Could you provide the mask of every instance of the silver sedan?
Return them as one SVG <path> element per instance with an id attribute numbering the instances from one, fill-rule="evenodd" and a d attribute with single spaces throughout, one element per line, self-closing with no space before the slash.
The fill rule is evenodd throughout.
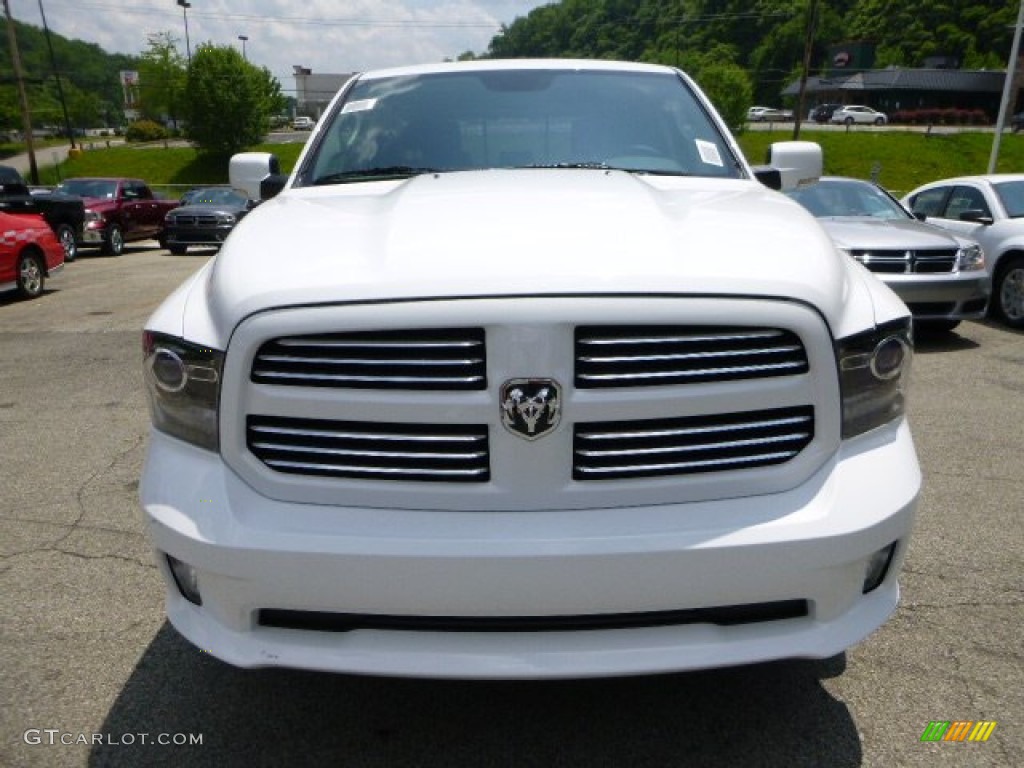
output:
<path id="1" fill-rule="evenodd" d="M 857 260 L 893 289 L 909 307 L 917 325 L 934 330 L 951 330 L 962 320 L 980 318 L 985 314 L 990 288 L 990 277 L 986 271 L 983 251 L 976 241 L 955 235 L 919 221 L 896 200 L 875 184 L 858 179 L 838 177 L 823 177 L 819 182 L 787 193 L 817 217 L 838 247 Z"/>

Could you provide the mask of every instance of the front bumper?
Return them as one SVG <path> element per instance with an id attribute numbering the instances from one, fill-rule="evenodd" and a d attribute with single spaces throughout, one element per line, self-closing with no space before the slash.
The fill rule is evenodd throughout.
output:
<path id="1" fill-rule="evenodd" d="M 173 625 L 197 647 L 241 667 L 279 666 L 383 675 L 477 678 L 544 678 L 624 675 L 716 667 L 793 657 L 827 658 L 858 642 L 884 622 L 898 603 L 897 576 L 911 532 L 921 478 L 908 427 L 902 422 L 850 441 L 803 485 L 781 494 L 681 504 L 540 512 L 436 511 L 355 508 L 274 501 L 256 493 L 214 455 L 153 431 L 140 491 L 142 506 L 166 585 L 167 612 Z M 343 632 L 261 626 L 260 609 L 400 617 L 552 617 L 668 611 L 806 599 L 806 617 L 727 625 L 705 623 L 568 631 L 434 631 L 418 629 L 361 629 Z M 186 601 L 175 584 L 163 552 L 197 568 L 202 606 Z M 861 588 L 870 554 L 896 541 L 896 554 L 882 585 L 865 595 Z"/>
<path id="2" fill-rule="evenodd" d="M 194 245 L 204 245 L 219 246 L 226 240 L 233 227 L 225 226 L 217 228 L 177 228 L 165 227 L 164 234 L 167 244 Z"/>
<path id="3" fill-rule="evenodd" d="M 945 274 L 877 275 L 908 305 L 915 320 L 965 320 L 982 318 L 985 313 L 990 290 L 990 277 L 986 272 L 979 270 L 969 272 Z"/>

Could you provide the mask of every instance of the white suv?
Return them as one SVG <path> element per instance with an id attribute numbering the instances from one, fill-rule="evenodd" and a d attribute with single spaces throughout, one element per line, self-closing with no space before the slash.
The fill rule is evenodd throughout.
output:
<path id="1" fill-rule="evenodd" d="M 884 113 L 877 111 L 870 107 L 858 105 L 849 105 L 835 109 L 829 121 L 834 124 L 844 124 L 848 126 L 854 124 L 885 125 L 889 120 Z"/>
<path id="2" fill-rule="evenodd" d="M 165 585 L 169 619 L 188 640 L 228 663 L 395 675 L 485 678 L 584 677 L 684 670 L 792 657 L 831 657 L 870 634 L 893 612 L 922 480 L 904 410 L 911 347 L 909 311 L 893 292 L 836 247 L 809 212 L 759 182 L 789 185 L 820 175 L 821 149 L 803 142 L 775 144 L 770 168 L 752 170 L 706 97 L 681 71 L 659 66 L 606 61 L 469 61 L 382 71 L 355 76 L 337 95 L 289 177 L 276 176 L 272 155 L 245 154 L 232 161 L 232 185 L 261 187 L 265 201 L 239 223 L 220 252 L 157 310 L 144 329 L 145 372 L 154 425 L 139 493 Z"/>

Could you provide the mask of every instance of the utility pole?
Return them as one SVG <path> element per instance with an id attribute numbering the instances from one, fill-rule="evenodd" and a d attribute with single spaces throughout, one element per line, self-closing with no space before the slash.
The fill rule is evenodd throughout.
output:
<path id="1" fill-rule="evenodd" d="M 803 119 L 806 87 L 810 66 L 810 61 L 813 49 L 814 36 L 817 20 L 818 0 L 809 0 L 808 15 L 806 29 L 804 54 L 803 59 L 797 104 L 794 116 L 794 123 L 793 140 L 799 140 L 801 124 Z"/>
<path id="2" fill-rule="evenodd" d="M 1024 25 L 1024 0 L 1020 0 L 1020 5 L 1011 48 L 1000 106 L 987 173 L 991 174 L 995 173 L 1002 135 L 1011 98 L 1015 93 L 1016 76 L 1022 29 Z"/>
<path id="3" fill-rule="evenodd" d="M 22 110 L 24 135 L 30 166 L 30 176 L 31 184 L 39 185 L 39 176 L 34 149 L 31 120 L 21 64 L 20 55 L 18 50 L 13 18 L 10 11 L 8 0 L 3 0 L 4 10 L 7 22 L 8 35 L 12 59 L 12 63 L 18 90 L 20 105 Z"/>
<path id="4" fill-rule="evenodd" d="M 69 137 L 72 151 L 76 149 L 74 134 L 69 117 L 65 95 L 63 89 L 59 71 L 57 67 L 49 30 L 42 0 L 38 0 L 39 8 L 43 23 L 45 36 L 52 68 L 56 81 L 59 99 L 61 104 L 66 130 Z"/>

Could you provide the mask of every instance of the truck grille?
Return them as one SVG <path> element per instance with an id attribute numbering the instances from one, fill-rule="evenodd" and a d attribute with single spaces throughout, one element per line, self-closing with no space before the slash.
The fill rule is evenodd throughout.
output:
<path id="1" fill-rule="evenodd" d="M 799 338 L 791 331 L 769 328 L 677 326 L 580 326 L 575 331 L 575 384 L 577 388 L 664 386 L 695 382 L 713 382 L 799 374 L 808 371 L 806 352 Z"/>
<path id="2" fill-rule="evenodd" d="M 812 406 L 671 419 L 585 423 L 575 425 L 573 476 L 578 481 L 654 477 L 741 469 L 783 463 L 794 457 L 814 438 L 814 415 Z"/>
<path id="3" fill-rule="evenodd" d="M 404 390 L 481 390 L 487 387 L 484 333 L 482 328 L 334 333 L 277 338 L 262 344 L 253 362 L 251 377 L 255 383 L 291 386 Z"/>
<path id="4" fill-rule="evenodd" d="M 246 440 L 249 450 L 267 466 L 279 472 L 307 475 L 380 480 L 466 482 L 486 482 L 490 479 L 488 434 L 486 425 L 403 424 L 288 418 L 250 415 L 247 420 Z"/>
<path id="5" fill-rule="evenodd" d="M 933 274 L 953 272 L 956 264 L 957 249 L 943 249 L 941 250 L 852 250 L 850 254 L 872 272 L 890 274 Z"/>

